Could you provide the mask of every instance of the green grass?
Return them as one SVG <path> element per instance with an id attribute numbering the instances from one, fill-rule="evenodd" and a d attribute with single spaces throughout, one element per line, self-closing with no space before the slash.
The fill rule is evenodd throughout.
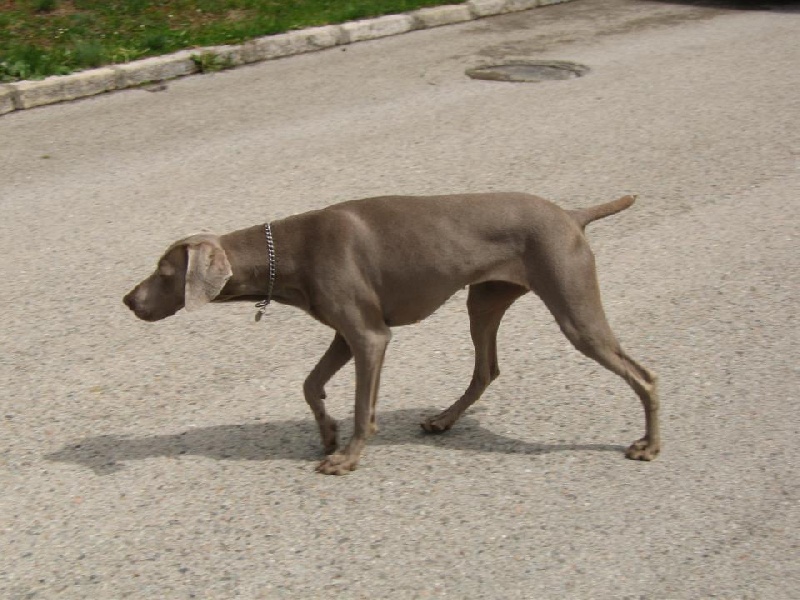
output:
<path id="1" fill-rule="evenodd" d="M 404 12 L 423 7 L 449 3 L 441 0 L 203 0 L 196 1 L 99 0 L 0 0 L 0 82 L 39 78 L 191 48 L 211 45 L 240 43 L 252 38 L 312 26 L 342 22 L 361 18 Z"/>

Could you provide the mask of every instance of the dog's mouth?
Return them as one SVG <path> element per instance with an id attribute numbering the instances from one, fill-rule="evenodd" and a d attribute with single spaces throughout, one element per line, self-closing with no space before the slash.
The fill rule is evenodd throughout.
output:
<path id="1" fill-rule="evenodd" d="M 127 300 L 127 296 L 125 303 L 138 319 L 147 322 L 154 322 L 162 320 L 170 316 L 174 315 L 177 311 L 162 313 L 142 308 Z"/>
<path id="2" fill-rule="evenodd" d="M 123 302 L 134 314 L 139 319 L 146 322 L 154 322 L 162 320 L 175 314 L 184 306 L 182 302 L 177 306 L 173 307 L 168 305 L 158 306 L 148 306 L 149 303 L 140 298 L 141 294 L 137 292 L 138 288 L 136 288 L 123 297 Z"/>
<path id="3" fill-rule="evenodd" d="M 143 310 L 137 307 L 131 305 L 126 302 L 129 308 L 137 318 L 144 321 L 151 322 L 159 320 L 151 311 Z"/>
<path id="4" fill-rule="evenodd" d="M 162 314 L 154 313 L 150 311 L 137 310 L 133 310 L 136 317 L 141 320 L 147 322 L 155 322 L 163 320 L 172 316 L 177 313 L 177 311 Z"/>
<path id="5" fill-rule="evenodd" d="M 147 322 L 155 322 L 163 320 L 176 314 L 183 307 L 179 306 L 173 310 L 165 311 L 157 311 L 145 309 L 138 307 L 131 308 L 132 311 L 138 319 Z"/>
<path id="6" fill-rule="evenodd" d="M 134 315 L 141 320 L 148 322 L 155 322 L 161 320 L 167 316 L 162 316 L 154 315 L 149 312 L 138 311 L 134 310 Z"/>

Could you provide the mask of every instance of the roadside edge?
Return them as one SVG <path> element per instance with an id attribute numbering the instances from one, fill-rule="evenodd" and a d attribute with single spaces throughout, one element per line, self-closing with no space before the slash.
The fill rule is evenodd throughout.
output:
<path id="1" fill-rule="evenodd" d="M 464 3 L 423 8 L 410 12 L 305 29 L 257 38 L 238 45 L 212 46 L 179 51 L 171 54 L 42 79 L 0 84 L 0 115 L 16 111 L 83 98 L 111 91 L 133 88 L 147 83 L 163 81 L 198 73 L 226 69 L 248 64 L 316 51 L 332 47 L 376 39 L 513 12 L 567 2 L 572 0 L 470 0 Z"/>

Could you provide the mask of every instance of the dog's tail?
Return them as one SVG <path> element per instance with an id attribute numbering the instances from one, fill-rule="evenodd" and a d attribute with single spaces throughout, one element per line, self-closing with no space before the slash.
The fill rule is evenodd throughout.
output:
<path id="1" fill-rule="evenodd" d="M 637 196 L 633 195 L 628 195 L 611 202 L 587 208 L 567 211 L 574 220 L 583 228 L 591 222 L 617 213 L 631 206 L 635 201 Z"/>

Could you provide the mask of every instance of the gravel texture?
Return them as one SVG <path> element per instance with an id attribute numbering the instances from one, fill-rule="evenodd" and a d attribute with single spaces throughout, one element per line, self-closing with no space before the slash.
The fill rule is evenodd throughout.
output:
<path id="1" fill-rule="evenodd" d="M 481 20 L 171 82 L 158 93 L 132 90 L 0 117 L 0 236 L 3 320 L 0 361 L 0 598 L 454 598 L 752 598 L 793 599 L 800 588 L 800 474 L 792 445 L 798 438 L 798 192 L 800 52 L 796 4 L 750 10 L 632 0 L 583 1 Z M 302 380 L 332 339 L 329 331 L 298 311 L 278 305 L 256 326 L 251 305 L 220 305 L 152 325 L 137 321 L 121 303 L 122 295 L 149 271 L 170 241 L 203 228 L 221 232 L 368 194 L 527 190 L 574 208 L 637 193 L 635 207 L 589 227 L 610 322 L 628 351 L 661 375 L 664 451 L 653 464 L 626 461 L 622 450 L 643 431 L 642 409 L 626 384 L 572 350 L 536 297 L 524 297 L 510 311 L 500 331 L 501 376 L 452 432 L 426 438 L 416 422 L 454 401 L 468 383 L 472 360 L 463 292 L 420 325 L 397 329 L 387 356 L 379 405 L 380 434 L 369 444 L 358 471 L 338 479 L 313 473 L 319 452 L 314 422 L 301 396 Z M 470 80 L 464 70 L 498 59 L 574 60 L 592 69 L 579 79 L 530 84 Z M 350 433 L 353 368 L 346 367 L 328 387 L 329 407 Z"/>

